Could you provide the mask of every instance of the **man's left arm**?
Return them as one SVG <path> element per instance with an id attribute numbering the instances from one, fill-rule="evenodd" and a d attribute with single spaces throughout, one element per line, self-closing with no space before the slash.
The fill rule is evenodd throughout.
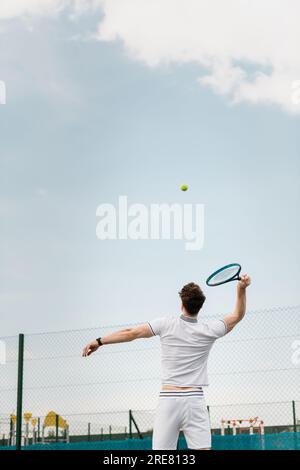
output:
<path id="1" fill-rule="evenodd" d="M 128 328 L 118 331 L 106 336 L 101 337 L 101 345 L 115 344 L 119 343 L 130 342 L 137 339 L 144 338 L 149 338 L 153 336 L 153 333 L 150 328 L 148 324 L 144 324 L 136 327 Z M 90 355 L 98 350 L 100 346 L 99 342 L 96 340 L 87 344 L 83 350 L 82 355 L 84 357 L 90 356 Z"/>

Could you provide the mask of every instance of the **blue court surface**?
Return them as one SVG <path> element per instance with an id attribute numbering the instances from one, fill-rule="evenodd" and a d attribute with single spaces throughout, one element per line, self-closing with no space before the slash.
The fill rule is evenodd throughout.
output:
<path id="1" fill-rule="evenodd" d="M 213 436 L 213 450 L 300 450 L 300 433 L 287 432 L 283 433 L 262 435 L 256 434 L 252 435 L 222 436 Z M 151 450 L 151 437 L 141 439 L 132 439 L 99 441 L 93 442 L 85 441 L 67 444 L 63 443 L 39 444 L 23 447 L 24 450 L 114 450 Z M 179 449 L 186 449 L 186 444 L 184 438 L 180 438 L 179 443 Z M 0 447 L 3 450 L 13 450 L 13 447 Z"/>

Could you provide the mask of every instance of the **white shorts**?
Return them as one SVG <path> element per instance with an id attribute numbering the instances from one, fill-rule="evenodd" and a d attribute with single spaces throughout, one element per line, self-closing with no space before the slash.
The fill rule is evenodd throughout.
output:
<path id="1" fill-rule="evenodd" d="M 153 442 L 152 446 L 153 450 L 176 450 L 179 433 L 182 429 L 189 449 L 198 449 L 211 448 L 211 436 L 209 416 L 202 389 L 194 391 L 161 391 L 156 412 L 153 435 Z"/>

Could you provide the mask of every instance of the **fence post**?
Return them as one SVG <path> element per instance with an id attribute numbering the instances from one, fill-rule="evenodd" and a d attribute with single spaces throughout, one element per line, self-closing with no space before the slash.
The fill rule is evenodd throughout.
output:
<path id="1" fill-rule="evenodd" d="M 14 430 L 13 429 L 14 426 L 13 421 L 11 416 L 10 418 L 10 426 L 9 441 L 9 446 L 11 446 L 13 442 L 13 434 Z"/>
<path id="2" fill-rule="evenodd" d="M 132 433 L 132 423 L 135 426 L 136 430 L 137 433 L 140 439 L 143 439 L 142 433 L 141 433 L 136 421 L 133 415 L 132 410 L 129 410 L 129 426 L 130 438 L 134 437 L 133 436 Z"/>
<path id="3" fill-rule="evenodd" d="M 24 355 L 24 334 L 19 334 L 18 353 L 18 373 L 17 396 L 17 411 L 16 434 L 16 450 L 21 450 L 22 442 L 22 412 L 23 390 L 23 377 Z"/>
<path id="4" fill-rule="evenodd" d="M 40 442 L 40 417 L 38 417 L 38 425 L 37 438 L 37 442 Z"/>
<path id="5" fill-rule="evenodd" d="M 132 439 L 132 411 L 130 408 L 129 413 L 129 438 Z"/>
<path id="6" fill-rule="evenodd" d="M 297 424 L 296 411 L 296 407 L 294 399 L 292 402 L 293 418 L 293 431 L 296 432 L 297 432 Z"/>
<path id="7" fill-rule="evenodd" d="M 88 441 L 90 441 L 91 433 L 91 423 L 88 423 Z"/>
<path id="8" fill-rule="evenodd" d="M 60 415 L 56 414 L 55 424 L 56 432 L 55 437 L 55 441 L 58 442 L 59 432 L 59 416 Z"/>

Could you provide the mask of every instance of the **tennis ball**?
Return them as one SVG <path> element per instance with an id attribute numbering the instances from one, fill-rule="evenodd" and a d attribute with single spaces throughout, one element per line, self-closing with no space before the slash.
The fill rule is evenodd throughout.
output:
<path id="1" fill-rule="evenodd" d="M 188 186 L 184 184 L 183 185 L 182 184 L 180 189 L 183 191 L 187 191 L 188 190 Z"/>

